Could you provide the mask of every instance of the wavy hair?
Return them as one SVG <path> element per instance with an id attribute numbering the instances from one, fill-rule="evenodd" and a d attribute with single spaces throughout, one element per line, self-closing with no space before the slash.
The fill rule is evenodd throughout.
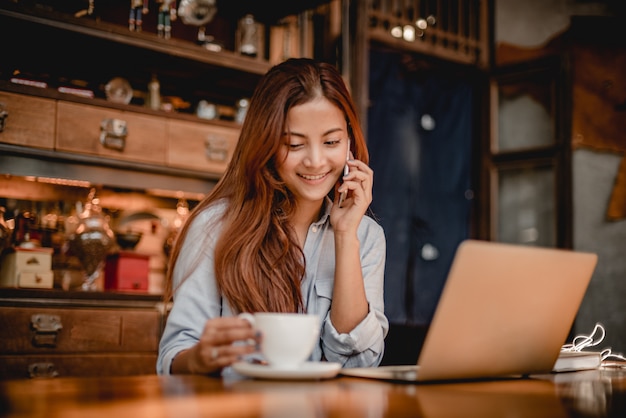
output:
<path id="1" fill-rule="evenodd" d="M 172 268 L 180 253 L 181 246 L 194 217 L 204 209 L 221 199 L 227 201 L 227 208 L 220 220 L 222 229 L 216 243 L 214 258 L 215 277 L 222 295 L 236 312 L 293 312 L 304 311 L 300 285 L 305 273 L 305 259 L 289 220 L 295 208 L 295 199 L 277 173 L 278 153 L 284 142 L 284 131 L 288 112 L 293 107 L 323 96 L 344 112 L 351 137 L 351 150 L 355 158 L 368 163 L 369 155 L 352 98 L 340 74 L 333 65 L 306 58 L 292 58 L 274 66 L 262 77 L 253 94 L 233 156 L 224 174 L 205 199 L 198 204 L 181 230 L 172 251 L 166 279 L 165 301 L 172 299 Z M 328 195 L 333 198 L 334 190 Z"/>

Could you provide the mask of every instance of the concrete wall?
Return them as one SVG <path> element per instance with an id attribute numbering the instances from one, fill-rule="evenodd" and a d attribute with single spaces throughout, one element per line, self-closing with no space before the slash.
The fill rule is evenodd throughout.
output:
<path id="1" fill-rule="evenodd" d="M 605 348 L 612 347 L 613 351 L 626 353 L 626 220 L 612 222 L 606 220 L 606 210 L 622 155 L 582 149 L 575 152 L 573 156 L 573 178 L 574 246 L 577 250 L 594 252 L 598 254 L 599 261 L 579 314 L 575 332 L 588 334 L 598 321 L 605 327 L 607 335 L 600 347 Z"/>
<path id="2" fill-rule="evenodd" d="M 573 155 L 573 196 L 574 246 L 576 250 L 596 252 L 599 256 L 599 263 L 578 316 L 575 332 L 579 334 L 589 334 L 598 322 L 606 328 L 606 336 L 599 349 L 612 348 L 613 352 L 626 353 L 626 220 L 612 222 L 606 220 L 605 214 L 622 155 L 608 152 L 596 152 L 586 149 L 576 149 Z M 541 46 L 552 37 L 568 28 L 570 15 L 599 15 L 608 13 L 606 2 L 574 0 L 496 0 L 495 33 L 496 42 L 505 42 L 521 46 L 532 47 Z"/>

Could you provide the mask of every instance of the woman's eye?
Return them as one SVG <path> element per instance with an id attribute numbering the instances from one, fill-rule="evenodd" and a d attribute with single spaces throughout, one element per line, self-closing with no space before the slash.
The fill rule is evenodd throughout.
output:
<path id="1" fill-rule="evenodd" d="M 297 149 L 303 146 L 303 144 L 293 143 L 288 144 L 289 148 L 292 149 Z"/>
<path id="2" fill-rule="evenodd" d="M 342 141 L 339 139 L 331 139 L 324 142 L 326 143 L 324 144 L 333 146 L 338 144 Z"/>

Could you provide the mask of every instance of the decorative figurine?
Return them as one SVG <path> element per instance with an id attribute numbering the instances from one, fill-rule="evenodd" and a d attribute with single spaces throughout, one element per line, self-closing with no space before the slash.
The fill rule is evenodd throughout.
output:
<path id="1" fill-rule="evenodd" d="M 157 0 L 157 3 L 159 3 L 158 13 L 157 32 L 159 37 L 163 37 L 165 39 L 170 39 L 171 35 L 171 22 L 177 19 L 176 0 Z"/>
<path id="2" fill-rule="evenodd" d="M 74 14 L 75 17 L 78 18 L 86 16 L 91 16 L 94 14 L 95 6 L 95 0 L 89 0 L 88 2 L 87 9 L 83 9 L 76 12 Z"/>
<path id="3" fill-rule="evenodd" d="M 130 0 L 129 26 L 129 30 L 134 31 L 140 32 L 142 29 L 142 25 L 143 19 L 142 15 L 147 14 L 149 10 L 148 8 L 149 0 Z"/>

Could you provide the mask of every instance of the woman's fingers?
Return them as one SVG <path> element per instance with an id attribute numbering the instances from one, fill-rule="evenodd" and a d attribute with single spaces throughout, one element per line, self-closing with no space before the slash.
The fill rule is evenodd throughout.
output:
<path id="1" fill-rule="evenodd" d="M 201 339 L 212 345 L 230 344 L 239 340 L 245 340 L 255 338 L 255 332 L 248 321 L 235 317 L 221 317 L 219 318 L 211 319 L 206 322 Z"/>
<path id="2" fill-rule="evenodd" d="M 340 186 L 339 191 L 349 190 L 363 198 L 367 204 L 371 203 L 372 196 L 373 176 L 373 170 L 368 166 L 362 162 L 357 160 L 350 160 L 348 163 L 350 167 L 350 173 L 345 177 L 342 185 Z"/>
<path id="3" fill-rule="evenodd" d="M 209 372 L 228 366 L 242 357 L 255 351 L 259 341 L 259 337 L 251 326 L 249 322 L 237 317 L 226 317 L 222 318 L 209 319 L 206 323 L 197 348 L 197 356 L 196 361 L 200 367 Z"/>
<path id="4" fill-rule="evenodd" d="M 241 357 L 255 352 L 255 344 L 246 344 L 214 345 L 200 344 L 199 351 L 200 363 L 206 367 L 209 371 L 222 368 L 228 366 L 241 359 Z"/>
<path id="5" fill-rule="evenodd" d="M 348 175 L 343 179 L 349 181 L 349 180 L 360 181 L 363 183 L 366 183 L 371 186 L 373 177 L 373 170 L 368 166 L 362 162 L 358 160 L 351 160 L 347 162 L 350 167 L 350 171 Z"/>

